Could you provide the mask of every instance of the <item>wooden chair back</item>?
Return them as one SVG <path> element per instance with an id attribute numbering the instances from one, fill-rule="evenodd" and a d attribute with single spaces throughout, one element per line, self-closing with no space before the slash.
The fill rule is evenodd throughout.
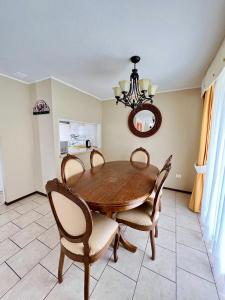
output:
<path id="1" fill-rule="evenodd" d="M 150 156 L 147 150 L 141 147 L 140 147 L 136 149 L 131 153 L 130 160 L 130 162 L 143 162 L 147 164 L 145 165 L 149 165 L 150 163 Z"/>
<path id="2" fill-rule="evenodd" d="M 90 160 L 91 168 L 101 165 L 105 164 L 105 160 L 103 155 L 100 151 L 93 149 L 90 154 Z"/>
<path id="3" fill-rule="evenodd" d="M 171 163 L 173 155 L 170 155 L 166 160 L 164 164 L 162 169 L 166 168 L 167 165 Z"/>
<path id="4" fill-rule="evenodd" d="M 61 164 L 61 175 L 63 183 L 66 183 L 70 177 L 71 177 L 77 174 L 81 173 L 85 171 L 85 168 L 83 163 L 77 156 L 68 154 L 64 157 Z"/>
<path id="5" fill-rule="evenodd" d="M 151 216 L 151 220 L 154 221 L 158 218 L 159 211 L 160 197 L 160 193 L 163 187 L 165 181 L 168 176 L 169 173 L 171 169 L 171 163 L 168 163 L 166 167 L 161 170 L 157 178 L 156 183 L 156 191 L 153 203 L 153 208 Z"/>
<path id="6" fill-rule="evenodd" d="M 69 189 L 65 184 L 60 183 L 58 179 L 54 179 L 47 182 L 46 186 L 46 190 L 52 211 L 61 237 L 63 237 L 70 242 L 75 243 L 84 243 L 84 252 L 89 253 L 88 241 L 92 231 L 93 224 L 91 212 L 88 206 L 85 201 L 80 198 L 76 195 L 72 194 Z"/>

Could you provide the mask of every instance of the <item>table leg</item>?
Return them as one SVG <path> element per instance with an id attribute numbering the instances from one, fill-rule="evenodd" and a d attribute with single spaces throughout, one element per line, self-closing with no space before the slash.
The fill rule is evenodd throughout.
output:
<path id="1" fill-rule="evenodd" d="M 126 240 L 122 234 L 121 232 L 120 237 L 120 242 L 126 250 L 131 251 L 129 252 L 135 253 L 137 249 L 137 247 L 132 244 L 128 241 Z"/>
<path id="2" fill-rule="evenodd" d="M 133 253 L 135 253 L 137 249 L 138 248 L 125 239 L 123 235 L 122 236 L 122 232 L 120 229 L 120 242 L 125 249 Z M 107 217 L 112 218 L 113 218 L 113 213 L 110 211 L 108 211 L 105 213 Z"/>

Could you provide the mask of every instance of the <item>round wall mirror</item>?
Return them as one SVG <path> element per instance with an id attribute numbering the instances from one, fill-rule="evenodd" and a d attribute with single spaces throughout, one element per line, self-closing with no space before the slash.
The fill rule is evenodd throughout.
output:
<path id="1" fill-rule="evenodd" d="M 155 106 L 151 104 L 143 104 L 142 107 L 131 111 L 131 112 L 128 118 L 128 125 L 131 132 L 135 135 L 139 137 L 148 137 L 156 133 L 160 127 L 161 126 L 162 118 L 161 114 L 158 108 Z"/>

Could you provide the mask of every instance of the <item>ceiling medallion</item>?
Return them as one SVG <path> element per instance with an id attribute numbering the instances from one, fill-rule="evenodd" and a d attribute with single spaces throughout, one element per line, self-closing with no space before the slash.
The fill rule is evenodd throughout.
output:
<path id="1" fill-rule="evenodd" d="M 126 80 L 119 81 L 119 87 L 114 87 L 113 89 L 117 104 L 120 102 L 124 104 L 124 105 L 132 108 L 133 109 L 139 108 L 145 103 L 153 103 L 153 98 L 155 94 L 157 89 L 157 85 L 153 85 L 150 81 L 149 79 L 140 79 L 139 81 L 139 76 L 138 71 L 136 68 L 136 64 L 140 61 L 140 57 L 138 56 L 133 56 L 129 59 L 134 65 L 134 67 L 130 76 L 130 81 Z"/>

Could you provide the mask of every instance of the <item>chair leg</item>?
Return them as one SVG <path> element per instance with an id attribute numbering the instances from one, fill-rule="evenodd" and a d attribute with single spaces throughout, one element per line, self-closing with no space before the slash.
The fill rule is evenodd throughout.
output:
<path id="1" fill-rule="evenodd" d="M 157 239 L 158 235 L 158 227 L 156 223 L 155 228 L 155 236 Z"/>
<path id="2" fill-rule="evenodd" d="M 151 231 L 150 229 L 150 238 L 151 242 L 152 256 L 152 260 L 155 260 L 155 239 L 154 235 L 155 237 L 154 227 Z"/>
<path id="3" fill-rule="evenodd" d="M 90 273 L 90 266 L 88 262 L 85 262 L 84 265 L 85 270 L 84 275 L 84 300 L 89 300 L 89 289 Z"/>
<path id="4" fill-rule="evenodd" d="M 118 258 L 118 256 L 117 251 L 119 247 L 120 233 L 118 232 L 115 237 L 114 246 L 114 262 L 117 262 Z"/>
<path id="5" fill-rule="evenodd" d="M 159 199 L 159 212 L 161 212 L 161 199 Z"/>
<path id="6" fill-rule="evenodd" d="M 62 272 L 63 274 L 63 269 L 65 254 L 64 255 L 63 251 L 61 247 L 59 262 L 58 271 L 58 282 L 61 283 L 62 283 L 63 279 Z"/>

